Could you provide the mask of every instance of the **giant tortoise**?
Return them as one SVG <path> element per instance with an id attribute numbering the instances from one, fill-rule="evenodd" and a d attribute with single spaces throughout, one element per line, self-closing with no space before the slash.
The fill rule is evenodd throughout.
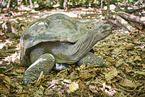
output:
<path id="1" fill-rule="evenodd" d="M 111 25 L 100 22 L 92 22 L 77 20 L 73 19 L 66 15 L 59 13 L 55 14 L 52 14 L 45 18 L 41 18 L 32 22 L 24 31 L 21 37 L 20 42 L 20 55 L 21 59 L 20 60 L 20 64 L 25 66 L 29 66 L 25 73 L 24 78 L 24 84 L 28 84 L 33 81 L 37 79 L 43 70 L 43 74 L 47 75 L 51 70 L 54 67 L 59 68 L 57 69 L 61 69 L 56 66 L 61 66 L 65 68 L 67 64 L 76 64 L 80 65 L 84 63 L 88 63 L 92 64 L 103 65 L 103 59 L 102 59 L 96 55 L 90 52 L 93 46 L 99 41 L 103 39 L 108 36 L 111 32 Z"/>

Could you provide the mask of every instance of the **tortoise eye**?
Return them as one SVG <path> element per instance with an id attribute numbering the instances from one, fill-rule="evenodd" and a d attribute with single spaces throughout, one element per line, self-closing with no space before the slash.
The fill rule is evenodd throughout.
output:
<path id="1" fill-rule="evenodd" d="M 102 27 L 103 29 L 107 29 L 107 25 L 103 25 Z"/>
<path id="2" fill-rule="evenodd" d="M 109 24 L 105 24 L 101 27 L 105 30 L 109 30 L 113 27 Z"/>

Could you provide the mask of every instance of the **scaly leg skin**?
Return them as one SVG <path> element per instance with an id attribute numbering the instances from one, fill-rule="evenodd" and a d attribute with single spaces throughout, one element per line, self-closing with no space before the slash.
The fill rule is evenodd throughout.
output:
<path id="1" fill-rule="evenodd" d="M 30 65 L 28 69 L 26 71 L 24 77 L 24 83 L 25 85 L 29 84 L 29 83 L 34 81 L 37 80 L 37 79 L 39 76 L 42 70 L 43 72 L 43 74 L 46 75 L 50 72 L 54 65 L 55 61 L 54 57 L 52 56 L 54 55 L 48 54 L 44 54 L 40 56 L 34 63 Z"/>
<path id="2" fill-rule="evenodd" d="M 94 54 L 90 52 L 88 54 L 81 59 L 78 63 L 79 67 L 80 66 L 84 63 L 84 64 L 88 63 L 93 64 L 97 64 L 99 66 L 103 66 L 104 64 L 102 63 L 106 62 L 101 58 Z"/>
<path id="3" fill-rule="evenodd" d="M 86 64 L 86 63 L 95 64 L 99 66 L 103 66 L 105 62 L 104 60 L 91 52 L 90 52 L 85 56 L 79 61 L 78 60 L 78 64 L 80 67 L 83 63 Z M 69 65 L 64 63 L 56 63 L 53 69 L 56 70 L 63 70 L 69 68 Z"/>

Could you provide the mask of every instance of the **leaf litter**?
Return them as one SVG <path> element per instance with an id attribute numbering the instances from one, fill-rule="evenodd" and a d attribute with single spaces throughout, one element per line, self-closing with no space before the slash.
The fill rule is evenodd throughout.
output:
<path id="1" fill-rule="evenodd" d="M 42 72 L 37 80 L 29 85 L 25 86 L 23 84 L 23 76 L 25 72 L 26 68 L 21 66 L 19 62 L 19 39 L 21 34 L 24 29 L 30 22 L 38 17 L 38 12 L 33 12 L 33 14 L 28 12 L 27 15 L 29 17 L 25 18 L 26 14 L 25 12 L 20 15 L 20 13 L 15 13 L 14 17 L 7 17 L 7 18 L 3 15 L 1 28 L 0 37 L 0 94 L 2 97 L 9 96 L 17 96 L 24 97 L 22 96 L 30 97 L 28 96 L 41 97 L 47 97 L 49 96 L 60 97 L 64 96 L 71 97 L 71 96 L 78 97 L 82 96 L 83 97 L 110 96 L 119 97 L 126 97 L 130 96 L 137 97 L 137 96 L 142 97 L 145 95 L 145 86 L 144 88 L 145 82 L 145 32 L 142 31 L 138 34 L 131 32 L 129 32 L 123 29 L 113 30 L 113 34 L 109 36 L 105 39 L 97 43 L 94 47 L 95 53 L 101 57 L 106 60 L 107 66 L 103 67 L 98 66 L 94 64 L 84 64 L 80 67 L 73 65 L 69 66 L 69 68 L 65 70 L 59 71 L 52 71 L 45 77 Z M 84 18 L 91 18 L 83 14 Z M 45 18 L 46 14 L 39 16 Z M 77 13 L 79 13 L 79 11 L 76 10 Z M 33 20 L 32 17 L 36 17 Z M 12 31 L 14 33 L 8 33 Z M 82 16 L 78 18 L 83 18 Z M 19 19 L 16 17 L 20 17 Z"/>

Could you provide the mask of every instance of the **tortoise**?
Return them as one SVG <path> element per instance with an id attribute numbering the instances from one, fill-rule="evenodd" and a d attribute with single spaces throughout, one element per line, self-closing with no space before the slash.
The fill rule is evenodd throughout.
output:
<path id="1" fill-rule="evenodd" d="M 56 69 L 65 69 L 70 64 L 78 64 L 79 66 L 83 64 L 84 63 L 88 63 L 92 64 L 103 65 L 104 60 L 91 52 L 91 50 L 96 43 L 101 40 L 108 36 L 111 32 L 111 30 L 112 26 L 110 24 L 106 24 L 101 22 L 87 21 L 77 20 L 73 19 L 66 15 L 59 13 L 55 14 L 53 14 L 48 16 L 45 18 L 41 18 L 36 20 L 29 24 L 23 32 L 21 37 L 20 40 L 20 64 L 24 66 L 29 66 L 25 73 L 24 78 L 24 84 L 28 84 L 31 82 L 36 80 L 39 76 L 42 71 L 44 75 L 46 75 L 50 72 L 52 68 L 56 67 Z M 63 67 L 61 68 L 58 67 Z"/>

